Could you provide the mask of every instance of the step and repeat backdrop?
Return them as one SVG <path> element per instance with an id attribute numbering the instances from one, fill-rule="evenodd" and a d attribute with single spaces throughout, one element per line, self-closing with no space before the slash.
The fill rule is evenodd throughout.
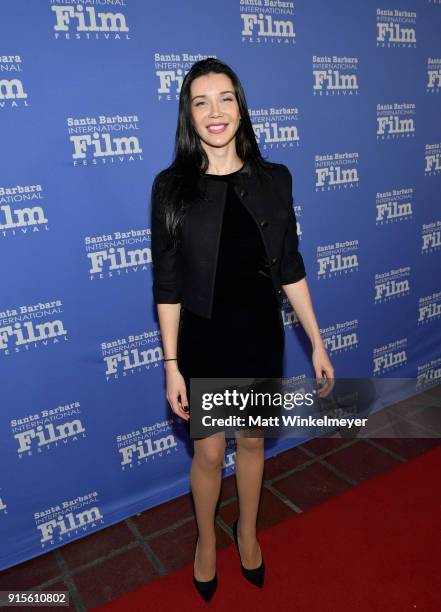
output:
<path id="1" fill-rule="evenodd" d="M 0 338 L 1 397 L 0 426 L 0 570 L 87 535 L 188 491 L 192 446 L 179 419 L 173 419 L 166 398 L 159 323 L 151 292 L 150 193 L 153 176 L 172 161 L 180 85 L 193 62 L 214 55 L 232 66 L 242 81 L 261 154 L 290 167 L 300 243 L 315 310 L 337 377 L 411 377 L 422 390 L 441 377 L 441 310 L 441 2 L 432 0 L 298 0 L 225 0 L 221 3 L 126 0 L 3 0 L 0 27 L 0 243 L 1 247 Z M 282 310 L 286 329 L 286 376 L 313 377 L 309 342 L 286 298 Z M 267 439 L 267 458 L 301 441 Z M 224 475 L 234 472 L 234 440 L 227 442 Z"/>

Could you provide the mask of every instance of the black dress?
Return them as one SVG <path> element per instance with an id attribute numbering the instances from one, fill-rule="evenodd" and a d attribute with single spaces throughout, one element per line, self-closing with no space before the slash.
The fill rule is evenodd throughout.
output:
<path id="1" fill-rule="evenodd" d="M 228 185 L 220 241 L 215 282 L 212 318 L 202 317 L 182 307 L 178 338 L 177 357 L 178 367 L 186 383 L 190 411 L 190 377 L 283 377 L 283 357 L 285 341 L 283 320 L 277 301 L 271 278 L 267 273 L 262 273 L 262 264 L 266 255 L 264 245 L 256 222 L 240 199 L 236 196 L 231 179 L 242 169 L 226 175 L 206 175 L 210 180 L 227 181 Z M 189 420 L 184 422 L 189 432 Z"/>

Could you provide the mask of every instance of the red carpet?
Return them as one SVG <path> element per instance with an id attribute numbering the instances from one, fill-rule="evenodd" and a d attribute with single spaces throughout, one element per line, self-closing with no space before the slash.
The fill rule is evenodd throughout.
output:
<path id="1" fill-rule="evenodd" d="M 300 612 L 370 612 L 441 611 L 441 590 L 438 585 L 441 574 L 441 489 L 440 484 L 441 446 L 376 478 L 365 482 L 304 513 L 259 533 L 259 539 L 267 566 L 265 587 L 261 590 L 246 582 L 240 573 L 239 560 L 233 545 L 218 552 L 218 567 L 219 586 L 209 605 L 202 600 L 192 585 L 192 565 L 187 566 L 176 572 L 155 581 L 136 591 L 95 609 L 145 611 L 245 610 L 274 611 L 294 610 Z"/>

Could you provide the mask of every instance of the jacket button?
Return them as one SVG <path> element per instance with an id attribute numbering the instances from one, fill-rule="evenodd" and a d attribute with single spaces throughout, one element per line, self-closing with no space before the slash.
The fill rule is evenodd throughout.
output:
<path id="1" fill-rule="evenodd" d="M 271 261 L 271 262 L 273 265 L 277 263 L 278 260 L 277 257 L 273 257 Z"/>
<path id="2" fill-rule="evenodd" d="M 244 190 L 243 189 L 240 193 L 240 194 L 241 197 L 245 197 L 246 196 L 248 192 Z"/>
<path id="3" fill-rule="evenodd" d="M 263 228 L 267 226 L 268 225 L 268 221 L 266 220 L 261 220 L 260 222 L 260 226 Z"/>
<path id="4" fill-rule="evenodd" d="M 279 295 L 282 294 L 282 290 L 280 289 L 278 289 L 277 292 Z"/>

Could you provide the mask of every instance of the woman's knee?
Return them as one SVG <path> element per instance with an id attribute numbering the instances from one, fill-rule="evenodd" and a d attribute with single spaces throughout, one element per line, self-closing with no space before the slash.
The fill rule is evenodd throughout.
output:
<path id="1" fill-rule="evenodd" d="M 236 442 L 238 450 L 253 451 L 261 451 L 264 446 L 264 437 L 257 437 L 255 438 L 242 436 L 244 437 L 238 437 Z"/>
<path id="2" fill-rule="evenodd" d="M 195 444 L 195 452 L 194 459 L 200 464 L 208 468 L 215 468 L 223 464 L 225 453 L 225 439 L 219 439 L 213 440 L 212 439 L 198 440 Z"/>

